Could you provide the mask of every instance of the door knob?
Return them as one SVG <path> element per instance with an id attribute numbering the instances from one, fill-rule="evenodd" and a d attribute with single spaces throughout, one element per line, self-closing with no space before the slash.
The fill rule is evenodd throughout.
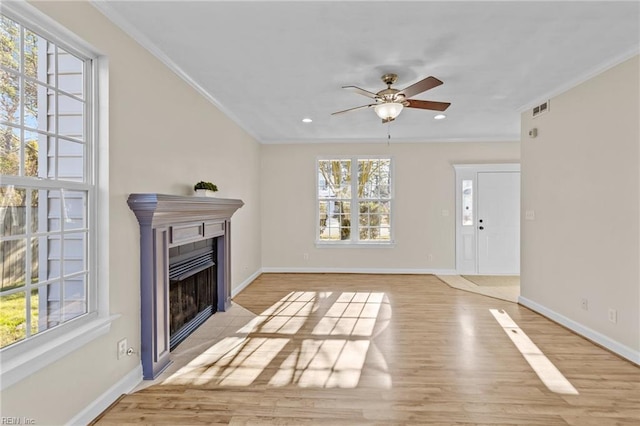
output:
<path id="1" fill-rule="evenodd" d="M 482 230 L 485 228 L 482 226 L 480 226 L 479 229 Z"/>

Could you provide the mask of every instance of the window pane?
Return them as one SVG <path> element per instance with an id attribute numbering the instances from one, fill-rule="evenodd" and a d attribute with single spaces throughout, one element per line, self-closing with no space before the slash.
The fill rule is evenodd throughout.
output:
<path id="1" fill-rule="evenodd" d="M 0 88 L 2 89 L 0 92 L 0 120 L 8 122 L 12 124 L 19 124 L 21 111 L 20 110 L 20 92 L 19 79 L 18 75 L 11 72 L 5 71 L 3 68 L 0 72 Z M 4 54 L 2 62 L 4 63 Z"/>
<path id="2" fill-rule="evenodd" d="M 318 238 L 323 239 L 323 235 L 326 228 L 329 217 L 328 216 L 330 209 L 330 202 L 326 201 L 319 201 L 319 230 L 320 234 Z"/>
<path id="3" fill-rule="evenodd" d="M 0 234 L 1 237 L 6 237 L 14 235 L 25 235 L 28 230 L 33 233 L 39 231 L 37 220 L 38 214 L 39 191 L 35 190 L 20 188 L 16 188 L 12 186 L 4 186 L 0 188 L 0 225 L 1 229 Z M 29 193 L 31 198 L 29 209 L 27 206 Z"/>
<path id="4" fill-rule="evenodd" d="M 74 233 L 72 234 L 64 234 L 64 275 L 66 276 L 80 272 L 85 270 L 85 261 L 86 239 L 84 233 Z"/>
<path id="5" fill-rule="evenodd" d="M 33 238 L 30 240 L 31 254 L 31 283 L 38 283 L 39 279 L 39 270 L 40 238 Z"/>
<path id="6" fill-rule="evenodd" d="M 46 279 L 49 280 L 56 279 L 60 278 L 61 270 L 61 257 L 62 253 L 61 248 L 61 239 L 59 235 L 52 235 L 47 238 L 47 254 Z"/>
<path id="7" fill-rule="evenodd" d="M 73 229 L 84 228 L 86 227 L 86 195 L 84 192 L 74 191 L 65 191 L 63 196 L 64 204 L 64 231 Z"/>
<path id="8" fill-rule="evenodd" d="M 5 237 L 19 235 L 24 235 L 26 232 L 27 221 L 26 200 L 26 190 L 22 188 L 16 188 L 13 186 L 2 186 L 0 189 L 0 224 L 2 228 L 0 232 L 0 237 Z"/>
<path id="9" fill-rule="evenodd" d="M 84 275 L 70 279 L 65 279 L 64 284 L 64 320 L 67 321 L 84 314 L 87 312 L 86 299 L 86 278 Z"/>
<path id="10" fill-rule="evenodd" d="M 44 73 L 38 70 L 39 63 L 38 62 L 38 49 L 40 43 L 45 42 L 37 34 L 25 28 L 24 37 L 24 73 L 31 78 L 38 78 L 39 75 L 43 75 Z"/>
<path id="11" fill-rule="evenodd" d="M 57 175 L 56 162 L 56 137 L 47 137 L 46 140 L 46 151 L 47 153 L 45 169 L 44 173 L 46 173 L 45 177 L 51 179 L 55 179 Z M 40 147 L 43 152 L 45 151 L 44 147 Z M 41 141 L 44 143 L 45 141 Z"/>
<path id="12" fill-rule="evenodd" d="M 46 204 L 46 208 L 47 212 L 46 217 L 47 221 L 48 231 L 57 231 L 61 230 L 62 216 L 60 194 L 60 190 L 51 190 L 47 191 L 41 191 L 42 194 L 46 194 L 46 199 L 42 198 L 42 202 Z"/>
<path id="13" fill-rule="evenodd" d="M 350 203 L 343 201 L 337 201 L 335 202 L 327 202 L 326 206 L 327 212 L 327 216 L 323 227 L 321 221 L 320 232 L 320 240 L 348 240 L 350 237 L 351 228 L 350 219 Z"/>
<path id="14" fill-rule="evenodd" d="M 27 127 L 44 131 L 55 132 L 55 121 L 53 118 L 55 114 L 55 97 L 53 92 L 42 85 L 32 81 L 27 81 L 25 84 L 24 124 Z"/>
<path id="15" fill-rule="evenodd" d="M 80 59 L 73 55 L 58 47 L 58 74 L 71 74 L 82 75 L 83 71 L 83 66 L 84 62 Z M 61 86 L 60 88 L 64 90 Z"/>
<path id="16" fill-rule="evenodd" d="M 33 334 L 44 331 L 62 323 L 86 313 L 86 276 L 81 276 L 71 280 L 65 281 L 63 287 L 57 282 L 32 290 L 31 294 L 32 330 Z"/>
<path id="17" fill-rule="evenodd" d="M 19 292 L 13 294 L 0 296 L 0 347 L 4 347 L 26 338 L 26 325 L 27 321 L 25 292 Z"/>
<path id="18" fill-rule="evenodd" d="M 389 225 L 388 202 L 370 201 L 360 202 L 359 221 L 361 227 L 359 235 L 361 240 L 374 240 L 389 239 Z M 384 228 L 384 232 L 382 232 L 382 228 Z"/>
<path id="19" fill-rule="evenodd" d="M 25 131 L 24 134 L 24 155 L 23 176 L 39 177 L 39 144 L 40 136 L 37 132 Z"/>
<path id="20" fill-rule="evenodd" d="M 58 94 L 58 115 L 59 135 L 68 137 L 80 140 L 84 140 L 84 103 L 74 98 L 62 94 Z"/>
<path id="21" fill-rule="evenodd" d="M 58 70 L 59 74 L 58 79 L 58 88 L 66 92 L 84 99 L 84 94 L 83 87 L 84 83 L 83 79 L 84 71 L 84 61 L 69 53 L 64 51 L 63 49 L 58 48 Z"/>
<path id="22" fill-rule="evenodd" d="M 324 197 L 331 198 L 346 199 L 351 197 L 351 160 L 320 160 L 318 163 L 319 182 L 318 195 Z"/>
<path id="23" fill-rule="evenodd" d="M 462 226 L 473 226 L 473 180 L 462 180 Z"/>
<path id="24" fill-rule="evenodd" d="M 85 176 L 84 169 L 84 144 L 65 140 L 63 139 L 58 139 L 58 179 L 63 180 L 69 180 L 82 182 Z"/>
<path id="25" fill-rule="evenodd" d="M 47 232 L 47 225 L 46 216 L 44 217 L 42 216 L 47 214 L 40 211 L 41 205 L 41 197 L 46 197 L 47 191 L 34 189 L 35 190 L 28 190 L 31 191 L 31 217 L 30 215 L 31 226 L 30 228 L 32 233 L 43 232 Z"/>
<path id="26" fill-rule="evenodd" d="M 31 335 L 35 335 L 40 331 L 44 331 L 44 327 L 42 330 L 39 326 L 39 289 L 32 289 L 31 292 L 30 320 L 31 326 Z"/>
<path id="27" fill-rule="evenodd" d="M 0 125 L 0 174 L 8 176 L 15 176 L 19 175 L 20 169 L 20 130 L 10 126 Z"/>
<path id="28" fill-rule="evenodd" d="M 361 198 L 373 199 L 380 198 L 390 198 L 390 159 L 358 159 L 358 196 Z"/>
<path id="29" fill-rule="evenodd" d="M 2 49 L 1 64 L 6 67 L 19 71 L 20 59 L 20 27 L 16 22 L 0 14 L 0 40 L 2 40 Z"/>
<path id="30" fill-rule="evenodd" d="M 61 285 L 59 282 L 55 282 L 48 285 L 43 286 L 37 289 L 38 317 L 38 332 L 44 331 L 60 324 L 62 320 L 62 306 Z M 32 291 L 32 297 L 35 297 L 33 293 Z"/>
<path id="31" fill-rule="evenodd" d="M 0 241 L 0 257 L 2 261 L 1 277 L 1 285 L 0 290 L 4 291 L 19 287 L 25 286 L 26 281 L 27 249 L 26 239 L 20 239 L 16 240 Z"/>
<path id="32" fill-rule="evenodd" d="M 351 206 L 350 202 L 341 201 L 335 203 L 335 217 L 338 221 L 337 225 L 339 233 L 339 240 L 349 240 L 351 236 L 351 223 L 350 219 L 351 215 Z"/>

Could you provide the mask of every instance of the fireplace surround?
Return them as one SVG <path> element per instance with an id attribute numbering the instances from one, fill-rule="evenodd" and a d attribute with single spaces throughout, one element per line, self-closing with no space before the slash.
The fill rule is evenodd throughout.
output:
<path id="1" fill-rule="evenodd" d="M 170 325 L 170 299 L 171 279 L 169 270 L 170 264 L 170 251 L 175 252 L 178 247 L 193 244 L 201 244 L 205 241 L 212 240 L 212 267 L 215 272 L 216 294 L 214 299 L 217 303 L 213 310 L 226 311 L 231 305 L 230 285 L 231 245 L 231 216 L 244 204 L 241 200 L 203 197 L 189 197 L 151 193 L 130 195 L 127 202 L 137 218 L 140 226 L 140 278 L 141 300 L 141 361 L 143 369 L 143 378 L 147 380 L 155 379 L 170 363 L 171 336 Z"/>

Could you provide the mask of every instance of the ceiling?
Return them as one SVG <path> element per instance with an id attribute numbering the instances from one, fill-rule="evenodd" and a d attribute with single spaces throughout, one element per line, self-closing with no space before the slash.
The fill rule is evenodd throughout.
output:
<path id="1" fill-rule="evenodd" d="M 640 2 L 556 2 L 366 1 L 340 2 L 318 1 L 96 1 L 92 4 L 187 80 L 261 143 L 364 142 L 386 141 L 388 133 L 395 142 L 520 140 L 520 112 L 569 88 L 638 52 L 640 43 Z M 390 126 L 382 123 L 371 108 L 333 116 L 333 112 L 370 103 L 370 99 L 340 88 L 351 84 L 375 93 L 386 87 L 379 78 L 390 71 L 399 75 L 395 88 L 403 88 L 431 74 L 445 83 L 414 98 L 452 103 L 445 120 L 434 121 L 435 112 L 406 108 Z M 314 122 L 307 124 L 300 121 L 307 116 Z"/>

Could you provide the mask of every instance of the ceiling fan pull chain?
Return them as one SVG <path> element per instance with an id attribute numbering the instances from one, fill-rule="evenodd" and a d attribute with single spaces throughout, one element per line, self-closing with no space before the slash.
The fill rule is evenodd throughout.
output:
<path id="1" fill-rule="evenodd" d="M 390 130 L 391 122 L 390 120 L 387 124 L 388 128 L 388 147 L 390 144 L 391 137 L 390 133 Z"/>

